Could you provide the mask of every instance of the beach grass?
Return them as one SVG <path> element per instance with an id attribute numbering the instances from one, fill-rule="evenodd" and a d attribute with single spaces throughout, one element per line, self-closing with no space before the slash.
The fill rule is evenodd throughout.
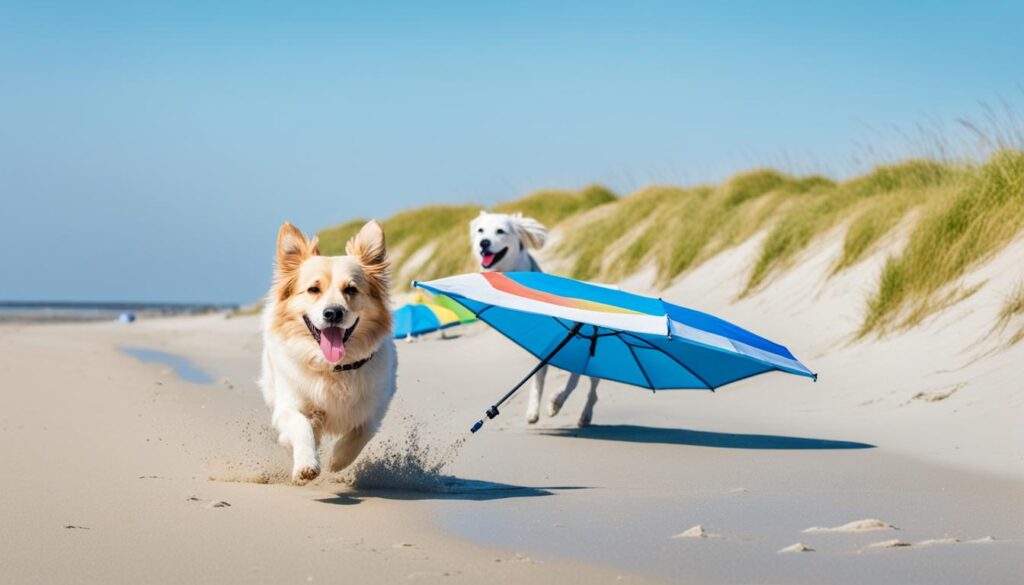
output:
<path id="1" fill-rule="evenodd" d="M 887 259 L 867 303 L 860 336 L 913 326 L 932 313 L 974 292 L 956 288 L 956 282 L 970 269 L 1009 243 L 1024 227 L 1024 151 L 1003 147 L 981 162 L 959 162 L 916 159 L 876 167 L 869 172 L 839 182 L 817 175 L 798 177 L 767 168 L 739 174 L 718 185 L 677 186 L 653 184 L 623 198 L 596 184 L 577 191 L 545 190 L 495 206 L 494 211 L 524 213 L 551 227 L 572 219 L 572 228 L 563 232 L 554 254 L 566 260 L 566 274 L 578 279 L 615 281 L 652 266 L 656 272 L 656 284 L 665 285 L 717 254 L 763 234 L 741 296 L 756 293 L 789 268 L 831 232 L 842 238 L 842 247 L 830 270 L 834 276 L 870 256 L 890 233 L 900 238 L 886 244 L 896 249 Z M 399 213 L 383 221 L 399 276 L 427 279 L 474 270 L 467 225 L 482 207 L 475 205 L 427 206 Z M 343 254 L 344 244 L 364 222 L 357 219 L 319 232 L 324 254 Z"/>
<path id="2" fill-rule="evenodd" d="M 958 296 L 957 291 L 944 291 L 970 268 L 1002 248 L 1024 227 L 1024 151 L 1004 150 L 996 153 L 985 163 L 968 168 L 959 175 L 956 186 L 935 198 L 911 231 L 906 247 L 886 261 L 877 290 L 870 299 L 861 332 L 882 331 L 894 326 L 913 326 L 945 304 L 950 296 Z"/>
<path id="3" fill-rule="evenodd" d="M 484 207 L 477 205 L 432 205 L 400 212 L 382 221 L 389 249 L 394 260 L 393 272 L 398 278 L 399 287 L 404 287 L 412 276 L 408 269 L 415 268 L 415 278 L 426 280 L 474 270 L 475 263 L 470 251 L 469 223 Z M 517 200 L 505 202 L 495 206 L 494 211 L 505 213 L 521 212 L 551 227 L 570 217 L 597 206 L 612 202 L 617 198 L 611 191 L 598 185 L 591 185 L 578 191 L 560 190 L 537 191 Z M 356 219 L 319 231 L 321 253 L 327 255 L 343 255 L 346 243 L 367 220 Z"/>
<path id="4" fill-rule="evenodd" d="M 1020 281 L 1006 298 L 1000 312 L 996 327 L 997 330 L 1003 331 L 1016 319 L 1024 316 L 1024 281 Z M 1024 323 L 1022 323 L 1017 330 L 1009 337 L 1008 344 L 1012 345 L 1024 340 Z"/>

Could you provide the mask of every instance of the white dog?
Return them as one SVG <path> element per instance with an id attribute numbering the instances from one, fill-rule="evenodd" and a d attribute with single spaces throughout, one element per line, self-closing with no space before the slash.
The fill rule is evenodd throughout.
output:
<path id="1" fill-rule="evenodd" d="M 316 239 L 309 240 L 295 227 L 286 223 L 279 230 L 274 278 L 263 316 L 263 352 L 260 384 L 265 400 L 272 409 L 272 423 L 279 433 L 279 442 L 293 451 L 292 479 L 298 483 L 312 480 L 320 474 L 319 444 L 323 436 L 338 437 L 332 448 L 331 471 L 337 471 L 351 464 L 377 430 L 395 391 L 397 359 L 391 331 L 391 315 L 388 305 L 389 268 L 383 231 L 379 223 L 371 220 L 346 245 L 347 256 L 330 257 L 320 256 Z"/>
<path id="2" fill-rule="evenodd" d="M 548 229 L 533 218 L 523 217 L 521 213 L 510 214 L 489 213 L 481 210 L 481 214 L 470 223 L 473 253 L 480 258 L 480 270 L 486 272 L 507 272 L 518 271 L 543 272 L 528 250 L 541 248 L 547 240 Z M 527 422 L 532 424 L 538 421 L 547 368 L 541 368 L 533 378 L 526 415 Z M 580 378 L 579 374 L 571 373 L 565 389 L 551 398 L 547 408 L 549 416 L 555 416 L 571 393 L 576 389 Z M 590 376 L 590 388 L 584 408 L 578 421 L 579 426 L 584 427 L 591 423 L 594 407 L 598 399 L 597 392 L 598 379 Z"/>

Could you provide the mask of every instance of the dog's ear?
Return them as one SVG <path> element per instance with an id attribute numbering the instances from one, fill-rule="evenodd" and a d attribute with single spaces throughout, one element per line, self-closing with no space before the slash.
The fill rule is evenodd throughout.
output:
<path id="1" fill-rule="evenodd" d="M 319 255 L 318 239 L 314 237 L 311 241 L 307 239 L 301 231 L 290 223 L 284 222 L 279 230 L 277 241 L 277 247 L 275 271 L 275 280 L 279 299 L 285 299 L 290 295 L 298 269 L 305 260 L 312 256 Z"/>
<path id="2" fill-rule="evenodd" d="M 279 230 L 277 241 L 277 262 L 279 270 L 295 270 L 305 259 L 319 254 L 318 238 L 307 239 L 301 231 L 292 224 L 284 222 Z"/>
<path id="3" fill-rule="evenodd" d="M 375 220 L 370 220 L 360 230 L 346 245 L 346 253 L 358 259 L 376 292 L 383 296 L 388 291 L 389 265 L 387 254 L 385 235 L 381 224 Z"/>
<path id="4" fill-rule="evenodd" d="M 527 248 L 536 249 L 542 248 L 547 239 L 548 233 L 548 229 L 538 221 L 529 217 L 525 217 L 520 213 L 516 213 L 510 216 L 510 223 L 518 236 Z"/>
<path id="5" fill-rule="evenodd" d="M 386 261 L 386 245 L 384 232 L 380 223 L 374 219 L 364 225 L 356 235 L 347 242 L 345 251 L 348 255 L 357 257 L 362 264 L 367 265 L 379 264 Z"/>

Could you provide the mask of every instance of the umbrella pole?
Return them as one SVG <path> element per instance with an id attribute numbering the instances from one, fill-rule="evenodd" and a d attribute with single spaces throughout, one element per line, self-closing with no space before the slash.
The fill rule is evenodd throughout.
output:
<path id="1" fill-rule="evenodd" d="M 487 418 L 492 419 L 500 414 L 498 408 L 506 401 L 555 356 L 579 331 L 582 327 L 584 323 L 576 323 L 565 338 L 545 357 L 516 385 L 486 411 Z M 484 419 L 479 419 L 471 428 L 472 433 L 476 432 L 484 425 Z"/>

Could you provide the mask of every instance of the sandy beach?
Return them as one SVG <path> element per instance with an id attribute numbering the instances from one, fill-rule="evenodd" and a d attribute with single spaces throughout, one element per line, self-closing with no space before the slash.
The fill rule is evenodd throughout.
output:
<path id="1" fill-rule="evenodd" d="M 469 436 L 468 427 L 504 387 L 532 365 L 529 356 L 480 324 L 449 332 L 451 338 L 400 344 L 399 393 L 380 433 L 352 470 L 300 487 L 287 484 L 288 457 L 268 429 L 269 415 L 255 386 L 260 343 L 257 318 L 213 315 L 141 321 L 135 324 L 5 325 L 0 328 L 0 376 L 7 406 L 0 418 L 3 460 L 0 556 L 5 582 L 360 582 L 422 581 L 768 583 L 958 582 L 1013 583 L 1024 569 L 1024 505 L 1020 442 L 1011 418 L 1020 412 L 1015 404 L 988 425 L 1006 444 L 983 450 L 970 432 L 981 429 L 974 418 L 948 418 L 943 428 L 927 429 L 931 415 L 896 409 L 870 415 L 839 405 L 854 398 L 836 395 L 826 378 L 816 384 L 774 374 L 716 392 L 650 392 L 605 382 L 593 427 L 579 430 L 574 424 L 583 396 L 573 395 L 560 415 L 530 427 L 522 419 L 523 397 L 519 396 L 478 435 Z M 824 373 L 834 368 L 825 358 L 816 364 Z M 551 387 L 558 387 L 565 374 L 552 374 Z"/>
<path id="2" fill-rule="evenodd" d="M 1011 585 L 1024 585 L 1024 75 L 1024 2 L 643 2 L 4 2 L 0 10 L 0 201 L 0 585 L 386 584 Z"/>

